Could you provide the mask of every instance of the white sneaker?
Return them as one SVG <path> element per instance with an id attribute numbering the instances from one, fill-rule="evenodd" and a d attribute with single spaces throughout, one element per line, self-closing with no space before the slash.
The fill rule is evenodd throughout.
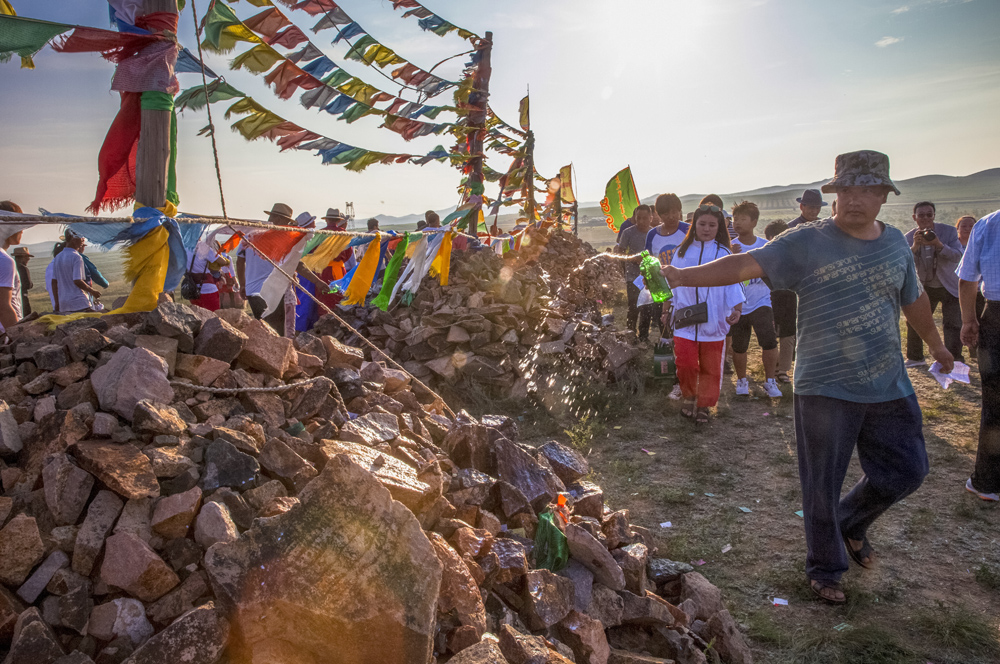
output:
<path id="1" fill-rule="evenodd" d="M 737 380 L 735 393 L 740 396 L 749 395 L 749 382 L 748 378 L 741 378 Z"/>
<path id="2" fill-rule="evenodd" d="M 974 488 L 970 477 L 966 483 L 966 490 L 975 495 L 979 498 L 985 501 L 994 502 L 1000 501 L 1000 496 L 996 493 L 984 493 L 979 491 Z"/>
<path id="3" fill-rule="evenodd" d="M 905 364 L 905 368 L 912 368 L 926 366 L 926 360 L 906 360 Z"/>
<path id="4" fill-rule="evenodd" d="M 766 380 L 763 386 L 765 391 L 769 397 L 775 398 L 779 398 L 783 396 L 783 394 L 780 389 L 775 379 L 771 378 Z"/>
<path id="5" fill-rule="evenodd" d="M 680 400 L 682 396 L 681 388 L 679 384 L 675 384 L 671 392 L 667 397 L 671 400 Z"/>

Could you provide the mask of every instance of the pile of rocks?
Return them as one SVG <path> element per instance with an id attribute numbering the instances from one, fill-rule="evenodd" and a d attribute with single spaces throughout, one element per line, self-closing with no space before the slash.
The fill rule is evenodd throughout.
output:
<path id="1" fill-rule="evenodd" d="M 634 335 L 618 332 L 600 314 L 601 303 L 614 297 L 622 283 L 620 263 L 604 257 L 586 261 L 596 254 L 590 245 L 563 231 L 534 231 L 521 249 L 502 258 L 491 251 L 455 252 L 448 287 L 425 281 L 410 306 L 399 306 L 387 312 L 357 306 L 345 320 L 419 379 L 435 387 L 449 385 L 473 385 L 489 395 L 520 400 L 533 393 L 544 399 L 565 400 L 566 394 L 575 394 L 578 402 L 586 390 L 596 390 L 621 379 L 638 353 Z M 322 318 L 315 329 L 350 343 L 355 341 L 333 318 Z"/>
<path id="2" fill-rule="evenodd" d="M 517 422 L 505 417 L 446 416 L 435 395 L 415 387 L 406 373 L 365 361 L 360 350 L 312 333 L 285 340 L 241 312 L 223 310 L 218 316 L 182 305 L 162 304 L 155 312 L 81 320 L 50 331 L 34 323 L 11 328 L 12 344 L 0 351 L 0 656 L 5 664 L 317 663 L 406 662 L 587 663 L 704 662 L 707 643 L 726 662 L 749 662 L 749 653 L 717 590 L 688 567 L 657 557 L 648 532 L 605 506 L 601 488 L 585 480 L 588 463 L 577 451 L 553 441 L 535 449 L 518 442 Z M 569 565 L 558 573 L 533 567 L 533 540 L 540 513 L 561 494 L 569 499 Z"/>

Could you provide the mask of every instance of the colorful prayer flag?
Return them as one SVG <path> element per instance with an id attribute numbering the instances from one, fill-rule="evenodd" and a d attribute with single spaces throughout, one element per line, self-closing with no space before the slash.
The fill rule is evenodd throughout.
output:
<path id="1" fill-rule="evenodd" d="M 561 186 L 560 190 L 563 203 L 573 203 L 576 201 L 572 185 L 572 164 L 560 168 L 559 175 L 561 182 Z"/>
<path id="2" fill-rule="evenodd" d="M 530 130 L 529 105 L 529 96 L 526 95 L 521 101 L 519 107 L 519 123 L 522 129 L 526 131 Z"/>
<path id="3" fill-rule="evenodd" d="M 611 230 L 617 231 L 627 218 L 631 216 L 634 209 L 640 204 L 631 173 L 630 167 L 626 167 L 612 178 L 607 184 L 605 197 L 601 202 L 601 208 L 606 218 L 606 223 Z"/>

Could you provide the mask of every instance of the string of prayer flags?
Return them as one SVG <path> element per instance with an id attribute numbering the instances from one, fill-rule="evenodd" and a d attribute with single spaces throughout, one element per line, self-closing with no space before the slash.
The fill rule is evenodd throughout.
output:
<path id="1" fill-rule="evenodd" d="M 338 256 L 347 248 L 351 240 L 351 236 L 343 236 L 337 235 L 325 236 L 317 235 L 324 240 L 314 249 L 303 257 L 302 261 L 305 266 L 313 272 L 320 273 Z"/>
<path id="2" fill-rule="evenodd" d="M 234 49 L 237 42 L 242 41 L 257 43 L 261 42 L 261 38 L 256 35 L 240 20 L 226 3 L 217 1 L 212 3 L 208 12 L 202 20 L 202 28 L 204 35 L 203 48 L 217 53 L 224 54 L 230 52 Z"/>
<path id="3" fill-rule="evenodd" d="M 34 69 L 33 57 L 54 38 L 70 30 L 72 25 L 18 18 L 12 6 L 5 0 L 0 0 L 0 63 L 8 62 L 15 53 L 21 58 L 21 68 Z"/>
<path id="4" fill-rule="evenodd" d="M 630 217 L 634 209 L 640 204 L 631 172 L 630 167 L 626 167 L 615 175 L 608 183 L 606 187 L 606 194 L 600 204 L 605 216 L 606 225 L 616 233 L 626 219 Z"/>

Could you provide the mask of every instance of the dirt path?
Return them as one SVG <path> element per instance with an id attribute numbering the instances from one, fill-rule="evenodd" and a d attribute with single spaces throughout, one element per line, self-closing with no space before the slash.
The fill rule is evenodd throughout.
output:
<path id="1" fill-rule="evenodd" d="M 979 418 L 979 386 L 974 363 L 972 386 L 954 384 L 946 392 L 923 370 L 909 370 L 923 410 L 931 472 L 921 489 L 886 513 L 869 535 L 882 557 L 880 569 L 870 572 L 853 565 L 844 580 L 849 599 L 845 607 L 831 607 L 816 601 L 804 581 L 805 549 L 798 478 L 790 387 L 782 399 L 769 399 L 758 389 L 750 398 L 734 396 L 733 380 L 727 376 L 717 414 L 709 426 L 698 429 L 679 416 L 678 402 L 667 400 L 665 387 L 648 381 L 644 394 L 621 397 L 600 416 L 579 422 L 566 431 L 544 416 L 525 416 L 525 436 L 533 443 L 568 438 L 589 454 L 595 481 L 601 485 L 610 506 L 630 509 L 633 522 L 653 529 L 661 557 L 700 564 L 696 569 L 722 588 L 728 606 L 752 642 L 758 663 L 1000 663 L 997 609 L 1000 585 L 1000 550 L 997 546 L 1000 511 L 967 493 L 962 487 L 972 468 Z M 862 475 L 855 455 L 845 486 L 850 487 Z M 751 379 L 762 383 L 760 365 L 751 360 Z M 788 606 L 773 606 L 774 597 L 788 600 Z"/>

